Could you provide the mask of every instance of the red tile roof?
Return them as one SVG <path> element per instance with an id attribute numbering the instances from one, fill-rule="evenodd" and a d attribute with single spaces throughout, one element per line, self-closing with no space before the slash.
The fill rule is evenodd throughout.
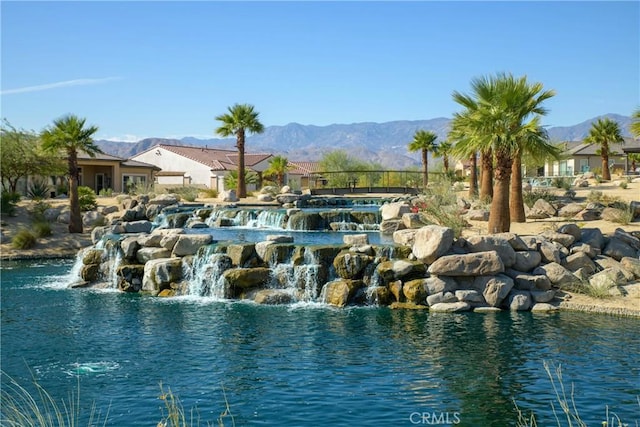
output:
<path id="1" fill-rule="evenodd" d="M 320 172 L 320 163 L 318 162 L 289 161 L 288 163 L 293 167 L 289 172 L 289 174 L 296 175 L 300 175 L 307 176 L 311 174 Z"/>
<path id="2" fill-rule="evenodd" d="M 160 144 L 159 147 L 208 166 L 213 170 L 233 170 L 237 169 L 237 162 L 238 154 L 236 150 L 211 149 L 204 147 L 179 146 Z M 272 156 L 271 154 L 261 153 L 245 153 L 245 166 L 250 167 Z"/>

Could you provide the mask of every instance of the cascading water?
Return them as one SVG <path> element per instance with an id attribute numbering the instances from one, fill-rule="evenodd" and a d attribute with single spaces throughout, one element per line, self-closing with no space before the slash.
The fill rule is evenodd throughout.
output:
<path id="1" fill-rule="evenodd" d="M 272 273 L 274 282 L 274 286 L 289 289 L 299 301 L 310 302 L 316 301 L 318 296 L 319 280 L 319 270 L 320 266 L 318 261 L 310 251 L 305 251 L 302 264 L 295 266 L 292 259 L 287 263 L 271 263 Z"/>
<path id="2" fill-rule="evenodd" d="M 271 210 L 263 210 L 259 212 L 254 220 L 248 222 L 246 225 L 250 227 L 261 228 L 284 229 L 286 222 L 287 214 L 285 210 L 269 209 Z"/>
<path id="3" fill-rule="evenodd" d="M 107 252 L 107 256 L 109 261 L 107 263 L 108 267 L 108 271 L 107 275 L 108 279 L 109 287 L 114 289 L 118 289 L 118 269 L 123 259 L 122 252 L 118 246 L 112 245 Z"/>
<path id="4" fill-rule="evenodd" d="M 222 273 L 231 267 L 231 261 L 229 257 L 223 254 L 215 253 L 216 247 L 212 245 L 205 248 L 194 259 L 192 266 L 187 269 L 184 274 L 188 283 L 187 294 L 193 296 L 211 297 L 223 299 L 228 297 L 227 285 Z"/>

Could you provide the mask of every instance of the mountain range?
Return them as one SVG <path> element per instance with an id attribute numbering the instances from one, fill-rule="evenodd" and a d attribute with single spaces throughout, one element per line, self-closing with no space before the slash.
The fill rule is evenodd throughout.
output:
<path id="1" fill-rule="evenodd" d="M 378 163 L 390 169 L 402 169 L 407 167 L 420 165 L 420 154 L 408 152 L 407 147 L 417 129 L 431 130 L 438 135 L 438 141 L 445 139 L 449 130 L 450 118 L 435 118 L 430 120 L 396 121 L 381 123 L 370 122 L 347 124 L 334 124 L 325 126 L 305 125 L 293 123 L 282 126 L 267 126 L 262 134 L 250 135 L 246 141 L 246 151 L 255 153 L 264 152 L 282 155 L 292 161 L 319 161 L 325 153 L 338 149 L 345 150 L 350 155 L 361 160 Z M 106 153 L 124 158 L 129 158 L 158 144 L 194 146 L 235 150 L 235 139 L 229 138 L 200 139 L 193 137 L 185 137 L 180 139 L 146 138 L 135 143 L 118 141 L 100 140 L 95 142 Z M 588 134 L 592 122 L 600 118 L 607 117 L 618 122 L 624 136 L 630 136 L 629 127 L 632 121 L 631 117 L 615 114 L 605 114 L 572 126 L 547 128 L 551 141 L 576 141 L 584 139 Z"/>

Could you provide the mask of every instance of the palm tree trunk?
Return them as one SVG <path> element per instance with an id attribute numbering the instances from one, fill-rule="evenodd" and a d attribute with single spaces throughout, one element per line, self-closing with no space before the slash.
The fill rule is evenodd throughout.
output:
<path id="1" fill-rule="evenodd" d="M 492 150 L 488 148 L 488 150 L 481 152 L 481 177 L 480 198 L 483 199 L 491 198 L 493 195 L 493 157 Z"/>
<path id="2" fill-rule="evenodd" d="M 426 149 L 422 149 L 422 153 L 423 171 L 423 185 L 424 189 L 426 189 L 428 185 L 428 152 Z"/>
<path id="3" fill-rule="evenodd" d="M 511 179 L 510 210 L 510 217 L 513 222 L 523 223 L 526 222 L 522 189 L 522 176 L 521 153 L 517 152 L 514 157 L 512 166 Z"/>
<path id="4" fill-rule="evenodd" d="M 489 234 L 495 233 L 508 232 L 510 228 L 509 191 L 512 160 L 509 154 L 504 152 L 497 152 L 496 158 L 495 183 L 489 218 L 488 229 Z"/>
<path id="5" fill-rule="evenodd" d="M 447 176 L 449 172 L 449 159 L 447 155 L 444 155 L 443 157 L 444 171 Z"/>
<path id="6" fill-rule="evenodd" d="M 77 152 L 69 150 L 68 153 L 69 181 L 69 196 L 70 212 L 69 225 L 68 227 L 69 233 L 83 233 L 83 228 L 82 217 L 80 208 L 78 191 L 79 173 L 77 162 Z"/>
<path id="7" fill-rule="evenodd" d="M 246 198 L 245 157 L 244 159 L 245 149 L 245 134 L 244 129 L 240 128 L 237 132 L 237 145 L 239 157 L 238 158 L 238 167 L 237 198 Z"/>
<path id="8" fill-rule="evenodd" d="M 478 194 L 478 190 L 477 167 L 477 157 L 475 151 L 470 158 L 471 163 L 470 170 L 470 180 L 469 193 L 469 197 L 476 197 Z"/>
<path id="9" fill-rule="evenodd" d="M 605 141 L 601 146 L 602 168 L 602 174 L 603 180 L 607 181 L 611 180 L 611 177 L 608 164 L 609 162 L 609 154 L 608 145 Z"/>

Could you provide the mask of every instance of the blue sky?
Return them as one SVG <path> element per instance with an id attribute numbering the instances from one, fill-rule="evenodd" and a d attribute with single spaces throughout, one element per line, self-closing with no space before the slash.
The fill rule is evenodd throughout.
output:
<path id="1" fill-rule="evenodd" d="M 132 140 L 148 137 L 214 137 L 215 117 L 237 102 L 254 104 L 265 127 L 293 122 L 317 125 L 449 117 L 460 108 L 451 100 L 452 91 L 468 92 L 471 78 L 503 71 L 525 76 L 558 93 L 546 104 L 551 111 L 544 121 L 547 126 L 570 126 L 604 113 L 630 114 L 640 103 L 640 2 L 163 2 L 1 2 L 1 21 L 1 115 L 17 127 L 40 130 L 65 113 L 78 114 L 99 127 L 98 138 Z"/>

